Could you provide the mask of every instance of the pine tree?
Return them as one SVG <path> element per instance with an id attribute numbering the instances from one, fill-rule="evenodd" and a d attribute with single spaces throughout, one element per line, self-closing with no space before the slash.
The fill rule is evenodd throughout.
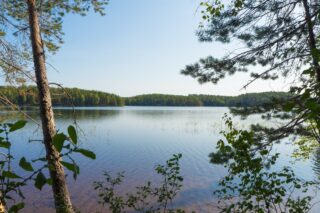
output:
<path id="1" fill-rule="evenodd" d="M 196 79 L 201 83 L 211 82 L 216 83 L 227 75 L 232 75 L 238 72 L 246 72 L 251 71 L 251 79 L 244 87 L 248 86 L 257 79 L 270 80 L 276 79 L 281 75 L 286 76 L 299 76 L 295 79 L 300 84 L 292 85 L 290 89 L 291 97 L 285 100 L 281 99 L 275 99 L 257 107 L 247 107 L 232 109 L 232 113 L 244 116 L 260 113 L 264 119 L 279 118 L 284 120 L 283 125 L 270 128 L 258 124 L 251 127 L 256 136 L 256 140 L 260 141 L 261 146 L 266 146 L 274 143 L 293 134 L 311 137 L 320 144 L 320 70 L 319 61 L 320 51 L 319 47 L 320 5 L 319 1 L 307 0 L 240 0 L 230 1 L 227 5 L 218 0 L 214 0 L 200 4 L 204 7 L 203 18 L 208 22 L 206 26 L 202 26 L 198 32 L 199 40 L 205 42 L 212 42 L 216 41 L 226 43 L 234 41 L 241 41 L 244 46 L 243 51 L 236 51 L 221 58 L 217 58 L 210 56 L 192 65 L 188 65 L 182 70 L 182 74 L 188 75 Z M 254 72 L 250 68 L 255 67 L 262 68 L 260 72 Z"/>
<path id="2" fill-rule="evenodd" d="M 47 53 L 55 53 L 63 42 L 62 35 L 63 35 L 62 28 L 63 18 L 65 14 L 70 13 L 84 15 L 92 8 L 97 12 L 103 15 L 104 7 L 107 3 L 107 0 L 75 0 L 61 1 L 39 0 L 28 0 L 20 1 L 4 0 L 0 2 L 0 67 L 7 77 L 7 79 L 15 82 L 20 79 L 25 79 L 34 80 L 33 74 L 24 67 L 34 67 L 35 79 L 36 84 L 37 84 L 41 119 L 42 123 L 43 141 L 45 146 L 50 176 L 52 180 L 52 188 L 55 202 L 56 212 L 63 213 L 68 213 L 73 212 L 73 209 L 65 178 L 65 174 L 62 166 L 60 162 L 60 155 L 53 145 L 53 138 L 56 133 L 55 124 L 50 91 L 47 76 L 45 57 Z"/>
<path id="3" fill-rule="evenodd" d="M 224 43 L 228 43 L 232 41 L 240 41 L 244 46 L 244 51 L 231 53 L 222 58 L 217 58 L 210 56 L 201 60 L 194 64 L 186 66 L 182 73 L 197 79 L 200 83 L 211 82 L 216 83 L 227 75 L 231 75 L 240 72 L 247 72 L 249 66 L 258 66 L 263 67 L 262 72 L 251 72 L 252 79 L 245 87 L 257 79 L 275 79 L 282 75 L 287 76 L 288 74 L 299 73 L 305 65 L 311 63 L 316 72 L 316 79 L 320 82 L 320 68 L 317 56 L 319 52 L 316 35 L 319 35 L 319 16 L 320 4 L 318 1 L 308 0 L 241 0 L 232 1 L 229 5 L 223 5 L 220 1 L 214 1 L 201 4 L 206 8 L 202 11 L 204 14 L 204 19 L 208 20 L 208 24 L 200 28 L 197 34 L 201 42 L 211 42 L 216 41 Z"/>

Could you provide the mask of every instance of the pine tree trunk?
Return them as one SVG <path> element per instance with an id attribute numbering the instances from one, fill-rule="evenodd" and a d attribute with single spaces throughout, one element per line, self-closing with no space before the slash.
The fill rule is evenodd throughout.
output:
<path id="1" fill-rule="evenodd" d="M 66 182 L 64 170 L 60 162 L 60 158 L 59 153 L 54 147 L 52 143 L 53 136 L 56 134 L 55 124 L 50 92 L 47 78 L 45 62 L 45 55 L 42 42 L 39 24 L 38 15 L 36 7 L 36 0 L 27 0 L 29 17 L 30 33 L 30 39 L 31 39 L 33 55 L 35 72 L 39 98 L 40 114 L 42 125 L 44 143 L 46 150 L 46 155 L 49 167 L 49 171 L 52 182 L 52 187 L 55 204 L 56 212 L 59 213 L 73 213 L 73 210 L 69 193 Z"/>
<path id="2" fill-rule="evenodd" d="M 305 17 L 307 25 L 309 38 L 309 43 L 310 51 L 316 50 L 320 51 L 317 49 L 316 42 L 316 38 L 314 32 L 312 20 L 310 12 L 310 8 L 309 5 L 308 0 L 303 0 L 303 4 L 305 12 Z M 315 56 L 312 56 L 314 69 L 315 69 L 316 73 L 317 82 L 320 82 L 320 66 L 318 60 Z"/>

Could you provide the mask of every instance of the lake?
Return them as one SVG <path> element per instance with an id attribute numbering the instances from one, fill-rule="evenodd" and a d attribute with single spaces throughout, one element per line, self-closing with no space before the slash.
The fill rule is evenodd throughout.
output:
<path id="1" fill-rule="evenodd" d="M 162 164 L 174 154 L 180 152 L 183 156 L 181 162 L 181 172 L 184 177 L 183 188 L 175 200 L 175 205 L 190 210 L 197 210 L 197 212 L 214 212 L 215 200 L 213 193 L 219 179 L 227 173 L 223 167 L 215 165 L 209 163 L 208 155 L 215 150 L 216 143 L 221 137 L 219 133 L 225 127 L 222 118 L 224 114 L 229 112 L 228 108 L 221 107 L 93 107 L 78 107 L 75 112 L 70 108 L 55 108 L 55 114 L 58 131 L 66 131 L 67 126 L 74 122 L 74 115 L 81 131 L 80 138 L 81 146 L 96 152 L 97 160 L 89 160 L 77 155 L 74 156 L 80 166 L 80 175 L 75 182 L 70 174 L 68 180 L 73 202 L 76 207 L 83 212 L 94 212 L 98 210 L 102 212 L 109 212 L 97 205 L 97 197 L 92 185 L 93 181 L 102 179 L 102 171 L 109 171 L 114 174 L 125 170 L 125 180 L 123 186 L 119 188 L 120 193 L 130 192 L 135 186 L 142 185 L 149 180 L 158 183 L 159 177 L 154 170 L 155 165 Z M 28 140 L 41 140 L 41 131 L 31 120 L 23 130 L 12 135 L 11 139 L 14 143 L 13 151 L 19 156 L 25 155 L 29 159 L 40 157 L 44 155 L 42 144 L 36 141 L 28 143 Z M 47 186 L 40 192 L 32 187 L 25 187 L 27 206 L 22 212 L 54 212 L 50 188 Z M 294 169 L 299 176 L 308 179 L 316 178 L 320 160 L 319 155 L 314 156 L 310 161 L 296 162 Z M 278 163 L 279 167 L 285 165 L 292 160 L 290 157 L 291 149 L 284 143 L 276 146 L 277 151 L 281 151 L 282 155 Z M 247 128 L 251 123 L 263 122 L 257 114 L 245 120 L 234 118 L 237 127 Z M 29 110 L 26 112 L 37 120 L 37 111 Z M 265 125 L 277 125 L 270 122 Z"/>

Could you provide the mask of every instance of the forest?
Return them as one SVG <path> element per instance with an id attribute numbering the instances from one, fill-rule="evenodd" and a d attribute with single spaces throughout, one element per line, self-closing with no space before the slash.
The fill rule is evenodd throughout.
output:
<path id="1" fill-rule="evenodd" d="M 204 95 L 191 94 L 187 96 L 179 95 L 157 94 L 147 94 L 130 97 L 121 97 L 117 95 L 100 91 L 79 89 L 77 88 L 59 88 L 55 87 L 51 88 L 52 98 L 52 102 L 54 106 L 131 106 L 220 106 L 235 107 L 240 106 L 244 107 L 257 106 L 269 103 L 272 99 L 283 100 L 290 98 L 290 94 L 285 92 L 273 92 L 251 93 L 244 94 L 237 96 Z M 32 86 L 24 86 L 19 88 L 7 86 L 8 87 L 2 86 L 0 89 L 0 93 L 9 99 L 14 104 L 21 106 L 37 106 L 38 102 L 37 98 L 36 87 Z"/>
<path id="2" fill-rule="evenodd" d="M 187 7 L 189 1 L 146 1 L 78 0 L 0 0 L 0 66 L 2 85 L 0 89 L 0 113 L 5 117 L 0 125 L 0 213 L 35 212 L 54 212 L 58 213 L 99 212 L 126 213 L 132 212 L 169 213 L 202 212 L 207 213 L 262 213 L 266 212 L 297 213 L 320 212 L 320 25 L 320 0 L 203 0 Z M 236 96 L 194 94 L 205 90 L 195 90 L 187 81 L 183 82 L 173 74 L 167 75 L 172 67 L 182 75 L 202 84 L 222 84 L 225 90 L 221 94 L 238 94 L 238 90 L 231 92 L 238 80 L 242 89 L 250 87 L 250 91 L 267 91 L 272 81 L 272 88 L 282 88 L 282 92 L 249 93 Z M 62 87 L 68 83 L 84 88 L 110 88 L 114 91 L 132 94 L 136 91 L 151 93 L 129 97 L 93 90 Z M 219 106 L 208 108 L 177 108 L 145 107 L 73 108 L 73 106 Z M 160 88 L 165 91 L 188 95 L 154 94 Z M 196 36 L 201 45 L 195 46 L 187 35 Z M 80 19 L 72 19 L 71 15 L 78 15 Z M 57 78 L 60 67 L 64 72 Z M 186 12 L 194 18 L 188 20 Z M 241 82 L 244 73 L 247 80 Z M 268 88 L 262 81 L 270 83 Z"/>
<path id="3" fill-rule="evenodd" d="M 102 92 L 91 90 L 86 90 L 75 88 L 51 88 L 52 98 L 52 102 L 54 106 L 124 106 L 124 99 L 114 94 Z M 0 89 L 0 93 L 4 96 L 8 98 L 13 104 L 20 106 L 38 106 L 37 90 L 35 86 L 25 86 L 17 88 L 9 86 L 5 87 L 1 86 Z"/>
<path id="4" fill-rule="evenodd" d="M 268 103 L 274 99 L 282 99 L 284 100 L 290 97 L 290 93 L 280 92 L 263 92 L 261 93 L 250 93 L 244 94 L 237 96 L 231 96 L 209 95 L 200 95 L 192 94 L 187 96 L 156 94 L 148 94 L 125 98 L 126 105 L 133 106 L 222 106 L 235 107 L 239 106 L 244 107 L 257 106 L 262 105 Z"/>

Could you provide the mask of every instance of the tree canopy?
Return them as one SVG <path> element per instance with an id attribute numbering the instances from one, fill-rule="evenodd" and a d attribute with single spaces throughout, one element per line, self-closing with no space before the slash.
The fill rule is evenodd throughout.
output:
<path id="1" fill-rule="evenodd" d="M 204 17 L 208 22 L 198 30 L 197 34 L 200 42 L 211 42 L 216 41 L 224 43 L 229 43 L 232 41 L 240 41 L 243 45 L 242 51 L 238 50 L 230 53 L 221 58 L 211 56 L 201 59 L 197 63 L 186 66 L 181 72 L 196 79 L 201 83 L 211 82 L 216 83 L 227 75 L 231 75 L 240 72 L 247 72 L 250 70 L 252 78 L 248 83 L 249 84 L 256 79 L 276 79 L 281 75 L 286 76 L 289 74 L 299 74 L 306 65 L 311 63 L 317 70 L 317 79 L 320 74 L 319 65 L 312 54 L 317 51 L 316 46 L 315 35 L 319 35 L 319 20 L 318 16 L 320 8 L 319 1 L 293 0 L 238 0 L 223 4 L 219 1 L 210 1 L 201 5 L 205 6 Z M 257 66 L 261 69 L 249 70 L 251 66 Z M 258 72 L 255 70 L 262 70 Z"/>
<path id="2" fill-rule="evenodd" d="M 250 93 L 237 96 L 230 96 L 208 95 L 200 95 L 192 94 L 187 96 L 156 94 L 151 94 L 141 95 L 125 98 L 125 105 L 142 106 L 220 106 L 237 107 L 241 107 L 260 106 L 270 102 L 271 100 L 276 99 L 281 99 L 285 100 L 290 97 L 290 93 L 280 92 L 264 92 L 262 93 Z"/>
<path id="3" fill-rule="evenodd" d="M 240 107 L 261 106 L 268 103 L 274 99 L 280 99 L 285 100 L 290 98 L 290 93 L 280 92 L 274 92 L 252 93 L 244 94 L 237 96 L 202 95 L 192 94 L 187 96 L 179 95 L 153 94 L 147 94 L 129 97 L 121 97 L 117 95 L 93 90 L 87 90 L 75 88 L 68 88 L 52 87 L 51 89 L 53 106 L 125 106 L 123 105 L 130 106 L 217 106 Z M 0 93 L 2 94 L 12 103 L 19 106 L 38 106 L 38 101 L 36 87 L 32 86 L 23 86 L 18 88 L 10 86 L 4 87 L 0 87 Z M 0 104 L 4 105 L 5 100 L 1 100 Z"/>
<path id="4" fill-rule="evenodd" d="M 265 128 L 262 124 L 253 126 L 254 133 L 259 134 L 258 139 L 263 143 L 271 143 L 287 137 L 291 134 L 312 135 L 318 140 L 320 125 L 319 113 L 320 108 L 319 95 L 320 70 L 319 61 L 319 23 L 320 5 L 318 1 L 298 0 L 273 0 L 267 1 L 261 0 L 257 1 L 251 0 L 223 1 L 210 1 L 202 3 L 204 18 L 208 24 L 201 26 L 197 34 L 201 42 L 217 42 L 227 43 L 238 41 L 244 46 L 220 58 L 209 56 L 192 65 L 188 65 L 182 70 L 182 74 L 188 75 L 196 79 L 201 83 L 211 82 L 216 83 L 227 75 L 231 75 L 240 72 L 251 72 L 251 79 L 243 86 L 246 87 L 258 79 L 267 80 L 276 80 L 280 75 L 293 77 L 295 82 L 290 89 L 292 96 L 285 101 L 281 100 L 274 100 L 262 106 L 232 110 L 235 114 L 248 115 L 254 113 L 264 113 L 264 118 L 269 119 L 273 117 L 286 119 L 284 125 L 272 128 Z M 310 128 L 306 128 L 306 123 L 312 123 L 317 127 L 315 131 L 309 132 Z"/>
<path id="5" fill-rule="evenodd" d="M 20 84 L 26 81 L 34 81 L 32 69 L 32 49 L 30 39 L 28 6 L 26 1 L 18 1 L 4 0 L 0 2 L 0 70 L 4 72 L 7 81 Z M 36 3 L 36 8 L 38 12 L 39 24 L 41 31 L 43 47 L 47 53 L 55 53 L 63 43 L 63 19 L 65 15 L 69 13 L 84 16 L 92 9 L 99 14 L 104 15 L 104 7 L 108 4 L 108 0 L 79 0 L 59 1 L 37 0 Z"/>
<path id="6" fill-rule="evenodd" d="M 54 106 L 120 106 L 124 105 L 124 100 L 117 95 L 98 91 L 90 90 L 86 90 L 75 88 L 69 88 L 51 87 L 52 98 L 52 102 Z M 24 86 L 16 88 L 16 87 L 9 86 L 7 87 L 0 87 L 0 93 L 4 95 L 10 101 L 14 104 L 20 106 L 37 106 L 38 102 L 37 89 L 33 86 Z"/>
<path id="7" fill-rule="evenodd" d="M 188 75 L 196 79 L 201 83 L 218 83 L 220 79 L 238 72 L 251 72 L 251 78 L 244 87 L 248 86 L 257 79 L 268 80 L 275 80 L 280 76 L 293 77 L 295 81 L 290 88 L 291 96 L 287 99 L 276 99 L 259 106 L 233 108 L 232 113 L 244 116 L 261 113 L 263 119 L 282 119 L 276 125 L 267 127 L 262 122 L 252 125 L 250 131 L 233 129 L 231 120 L 227 119 L 227 125 L 231 132 L 222 132 L 226 139 L 219 141 L 215 152 L 210 155 L 211 161 L 215 163 L 223 163 L 230 173 L 220 182 L 222 199 L 227 205 L 224 212 L 237 211 L 254 211 L 263 212 L 271 208 L 274 212 L 278 208 L 282 209 L 283 199 L 279 196 L 272 198 L 277 192 L 291 199 L 292 191 L 278 190 L 276 186 L 285 187 L 289 183 L 295 183 L 290 169 L 285 169 L 278 174 L 268 165 L 264 166 L 260 163 L 272 162 L 274 164 L 280 153 L 274 154 L 273 146 L 277 143 L 285 142 L 294 146 L 303 153 L 299 156 L 311 155 L 314 149 L 320 145 L 320 107 L 319 24 L 320 6 L 319 1 L 305 0 L 246 0 L 224 1 L 214 0 L 202 3 L 204 18 L 208 22 L 199 29 L 198 34 L 199 40 L 205 42 L 212 42 L 216 41 L 224 43 L 239 42 L 243 44 L 242 48 L 237 49 L 221 58 L 207 57 L 192 65 L 188 65 L 182 70 L 182 74 Z M 311 199 L 298 197 L 304 204 L 295 204 L 292 200 L 287 202 L 294 207 L 304 207 L 299 210 L 289 210 L 285 207 L 284 211 L 307 212 L 310 205 L 306 205 Z M 261 194 L 265 198 L 271 199 L 261 205 Z M 293 187 L 301 190 L 301 183 Z M 282 182 L 286 177 L 291 177 L 288 181 Z M 278 207 L 270 206 L 273 202 Z M 246 155 L 250 161 L 245 162 Z M 272 183 L 277 178 L 276 185 Z M 255 173 L 251 179 L 252 172 Z M 238 194 L 236 198 L 233 193 Z M 231 204 L 230 199 L 235 202 Z"/>
<path id="8" fill-rule="evenodd" d="M 46 59 L 47 53 L 55 53 L 63 41 L 62 37 L 63 33 L 62 29 L 63 17 L 68 13 L 84 15 L 92 8 L 96 12 L 103 14 L 104 6 L 109 2 L 106 0 L 71 0 L 57 1 L 35 0 L 15 1 L 5 0 L 0 2 L 0 68 L 4 73 L 8 82 L 15 83 L 24 83 L 27 79 L 36 83 L 39 102 L 39 112 L 41 120 L 43 136 L 43 142 L 46 152 L 46 158 L 48 170 L 51 178 L 52 188 L 55 204 L 56 212 L 66 212 L 70 213 L 74 212 L 67 185 L 62 161 L 61 150 L 54 146 L 54 139 L 57 134 L 54 118 L 49 82 L 47 76 Z M 0 94 L 1 99 L 6 100 L 6 98 Z"/>

